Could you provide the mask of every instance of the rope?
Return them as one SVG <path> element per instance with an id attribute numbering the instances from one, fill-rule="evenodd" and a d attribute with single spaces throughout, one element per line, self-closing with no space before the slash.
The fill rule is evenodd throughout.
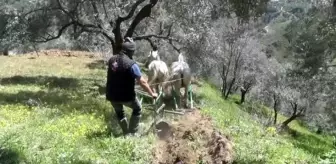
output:
<path id="1" fill-rule="evenodd" d="M 184 79 L 185 78 L 181 78 L 177 79 L 168 81 L 161 82 L 164 83 L 168 83 L 173 82 Z M 155 83 L 148 86 L 153 86 L 158 84 L 162 84 L 160 83 Z"/>
<path id="2" fill-rule="evenodd" d="M 138 90 L 141 88 L 138 84 L 135 88 L 136 92 L 137 92 L 145 96 L 150 97 L 152 97 L 148 94 L 146 94 L 148 93 L 142 90 Z M 173 80 L 162 82 L 163 83 L 168 83 L 177 81 L 182 79 L 184 78 L 181 78 Z M 162 84 L 160 83 L 155 83 L 148 86 L 153 86 L 158 84 Z"/>

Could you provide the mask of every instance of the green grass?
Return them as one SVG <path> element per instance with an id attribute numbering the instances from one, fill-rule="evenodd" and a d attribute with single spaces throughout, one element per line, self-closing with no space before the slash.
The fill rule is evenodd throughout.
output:
<path id="1" fill-rule="evenodd" d="M 111 163 L 115 164 L 132 163 L 150 163 L 151 157 L 151 148 L 156 138 L 152 135 L 139 138 L 120 138 L 121 131 L 113 116 L 114 112 L 110 104 L 106 101 L 103 93 L 106 73 L 101 64 L 96 59 L 87 57 L 51 57 L 41 56 L 31 60 L 29 56 L 15 57 L 0 57 L 0 163 L 17 163 L 21 162 L 32 163 Z M 332 141 L 330 137 L 317 135 L 309 131 L 297 122 L 290 123 L 291 127 L 298 133 L 295 137 L 288 135 L 278 135 L 270 128 L 265 128 L 247 112 L 241 109 L 234 101 L 237 97 L 232 100 L 226 101 L 221 98 L 219 93 L 209 85 L 205 85 L 196 91 L 196 98 L 203 113 L 212 117 L 215 125 L 223 132 L 231 136 L 235 145 L 237 163 L 316 163 L 318 156 L 330 150 Z M 150 110 L 144 110 L 144 114 L 142 128 L 147 128 L 152 118 Z M 31 103 L 29 99 L 36 101 L 38 106 Z M 127 115 L 130 115 L 131 110 L 127 110 Z M 265 107 L 263 111 L 268 112 Z"/>
<path id="2" fill-rule="evenodd" d="M 114 113 L 111 106 L 105 99 L 101 92 L 104 85 L 106 74 L 104 69 L 94 69 L 90 63 L 95 63 L 95 59 L 84 57 L 79 58 L 73 57 L 50 57 L 42 56 L 35 59 L 29 59 L 29 57 L 0 57 L 0 72 L 1 81 L 0 90 L 0 163 L 17 163 L 20 161 L 24 161 L 28 163 L 76 163 L 149 163 L 150 159 L 150 148 L 154 139 L 153 135 L 137 139 L 125 139 L 120 137 L 121 131 L 113 117 Z M 149 112 L 145 110 L 143 120 L 145 122 L 142 127 L 146 128 L 146 126 L 152 118 L 148 118 Z M 29 105 L 28 99 L 38 102 L 39 106 Z M 130 116 L 131 110 L 127 109 L 127 115 Z"/>
<path id="3" fill-rule="evenodd" d="M 276 134 L 274 126 L 267 128 L 262 126 L 255 117 L 251 117 L 250 113 L 240 109 L 240 106 L 235 103 L 238 97 L 234 96 L 231 100 L 226 101 L 221 98 L 219 92 L 215 90 L 209 85 L 204 85 L 198 92 L 203 99 L 205 99 L 203 106 L 203 112 L 213 118 L 215 124 L 222 132 L 231 136 L 235 144 L 235 148 L 237 163 L 244 163 L 248 164 L 255 163 L 280 164 L 285 163 L 316 163 L 319 161 L 319 157 L 332 149 L 332 138 L 329 136 L 318 135 L 309 131 L 304 127 L 300 125 L 297 121 L 293 121 L 290 125 L 290 128 L 295 132 L 295 136 L 287 134 L 283 135 Z M 258 113 L 263 114 L 268 113 L 272 114 L 269 109 L 266 111 L 260 108 Z M 280 122 L 286 118 L 280 115 Z"/>

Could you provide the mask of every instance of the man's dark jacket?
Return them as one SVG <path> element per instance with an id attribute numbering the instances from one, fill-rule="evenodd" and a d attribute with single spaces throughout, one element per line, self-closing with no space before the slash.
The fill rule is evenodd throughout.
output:
<path id="1" fill-rule="evenodd" d="M 135 61 L 131 60 L 129 57 L 122 53 L 119 55 L 113 56 L 109 59 L 108 64 L 107 78 L 106 91 L 106 99 L 110 101 L 126 102 L 135 100 L 136 95 L 134 90 L 135 82 L 135 78 L 133 77 L 131 68 L 134 63 L 135 65 Z M 113 67 L 118 66 L 115 68 Z"/>

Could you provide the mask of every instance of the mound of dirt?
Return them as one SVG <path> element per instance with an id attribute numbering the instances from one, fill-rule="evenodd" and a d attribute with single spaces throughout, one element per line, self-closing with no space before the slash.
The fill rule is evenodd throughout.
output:
<path id="1" fill-rule="evenodd" d="M 234 158 L 233 145 L 229 137 L 223 135 L 214 128 L 209 117 L 205 117 L 197 110 L 186 114 L 181 118 L 175 122 L 171 123 L 171 132 L 170 136 L 163 140 L 158 141 L 153 151 L 154 158 L 153 163 L 158 164 L 193 164 L 197 163 L 220 164 L 228 164 L 232 163 Z"/>

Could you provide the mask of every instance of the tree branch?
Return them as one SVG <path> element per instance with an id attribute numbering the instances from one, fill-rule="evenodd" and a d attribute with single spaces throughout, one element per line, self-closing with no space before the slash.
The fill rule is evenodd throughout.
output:
<path id="1" fill-rule="evenodd" d="M 304 116 L 306 108 L 304 107 L 302 107 L 298 110 L 300 111 L 296 114 L 299 116 Z"/>
<path id="2" fill-rule="evenodd" d="M 102 23 L 100 17 L 99 19 L 100 15 L 98 11 L 98 8 L 96 2 L 91 0 L 91 5 L 93 9 L 94 13 L 94 16 L 97 23 L 97 27 L 102 28 Z"/>
<path id="3" fill-rule="evenodd" d="M 144 39 L 147 40 L 149 42 L 152 48 L 157 47 L 150 38 L 146 38 L 148 39 Z"/>
<path id="4" fill-rule="evenodd" d="M 136 1 L 135 5 L 134 3 L 131 10 L 128 14 L 129 15 L 122 17 L 117 18 L 121 20 L 119 21 L 124 21 L 130 19 L 134 14 L 136 9 L 139 5 L 145 1 L 146 0 L 140 0 Z"/>
<path id="5" fill-rule="evenodd" d="M 114 28 L 112 32 L 114 33 L 115 37 L 116 46 L 117 46 L 116 48 L 117 50 L 120 49 L 123 38 L 122 37 L 120 26 L 122 22 L 131 18 L 134 14 L 136 9 L 139 5 L 145 1 L 146 0 L 137 0 L 135 4 L 134 3 L 130 12 L 129 12 L 127 16 L 123 17 L 121 17 L 119 16 L 115 22 L 116 22 L 115 28 Z M 111 27 L 113 25 L 113 21 L 111 19 L 110 23 Z"/>
<path id="6" fill-rule="evenodd" d="M 58 0 L 56 1 L 59 7 L 59 9 L 67 15 L 74 21 L 75 19 L 73 16 L 73 14 L 72 16 L 68 10 L 67 12 L 61 3 L 60 0 Z"/>
<path id="7" fill-rule="evenodd" d="M 105 0 L 103 0 L 102 3 L 105 15 L 106 18 L 109 18 L 108 14 L 106 9 Z"/>
<path id="8" fill-rule="evenodd" d="M 44 39 L 46 40 L 41 40 L 39 41 L 37 40 L 33 42 L 42 43 L 47 42 L 53 40 L 58 39 L 69 26 L 70 28 L 70 26 L 75 24 L 75 22 L 70 22 L 70 23 L 63 25 L 58 31 L 57 35 L 55 36 L 48 35 L 51 36 Z"/>
<path id="9" fill-rule="evenodd" d="M 39 11 L 48 10 L 60 10 L 60 8 L 55 8 L 51 7 L 49 8 L 43 7 L 41 8 L 35 9 L 21 15 L 23 16 L 20 17 L 24 17 L 22 18 L 26 17 L 26 16 Z"/>
<path id="10" fill-rule="evenodd" d="M 83 31 L 87 32 L 100 34 L 107 38 L 110 42 L 113 48 L 115 45 L 115 40 L 114 42 L 113 37 L 109 36 L 106 32 L 102 31 L 103 30 L 91 29 L 83 28 Z"/>
<path id="11" fill-rule="evenodd" d="M 169 36 L 164 36 L 152 34 L 149 35 L 139 36 L 137 36 L 133 37 L 133 40 L 143 40 L 153 38 L 168 40 L 179 41 L 176 39 L 172 38 Z"/>
<path id="12" fill-rule="evenodd" d="M 298 106 L 297 102 L 292 102 L 290 103 L 292 107 L 293 113 L 292 115 L 297 115 L 297 110 Z"/>
<path id="13" fill-rule="evenodd" d="M 171 31 L 173 26 L 173 24 L 170 25 L 168 31 L 167 35 L 162 35 L 163 33 L 163 29 L 162 24 L 159 25 L 161 26 L 160 29 L 161 29 L 159 33 L 159 35 L 153 34 L 146 35 L 142 36 L 137 36 L 132 39 L 135 40 L 147 40 L 147 41 L 152 38 L 163 39 L 163 40 L 167 40 L 168 42 L 174 49 L 175 50 L 179 53 L 180 53 L 182 48 L 177 48 L 173 43 L 173 41 L 179 42 L 179 40 L 174 38 L 169 35 L 171 35 Z M 152 43 L 151 44 L 152 46 Z"/>
<path id="14" fill-rule="evenodd" d="M 150 17 L 151 11 L 151 10 L 153 6 L 152 4 L 148 4 L 142 8 L 136 16 L 130 26 L 125 35 L 125 37 L 132 37 L 133 34 L 136 27 L 141 21 L 147 17 Z"/>

